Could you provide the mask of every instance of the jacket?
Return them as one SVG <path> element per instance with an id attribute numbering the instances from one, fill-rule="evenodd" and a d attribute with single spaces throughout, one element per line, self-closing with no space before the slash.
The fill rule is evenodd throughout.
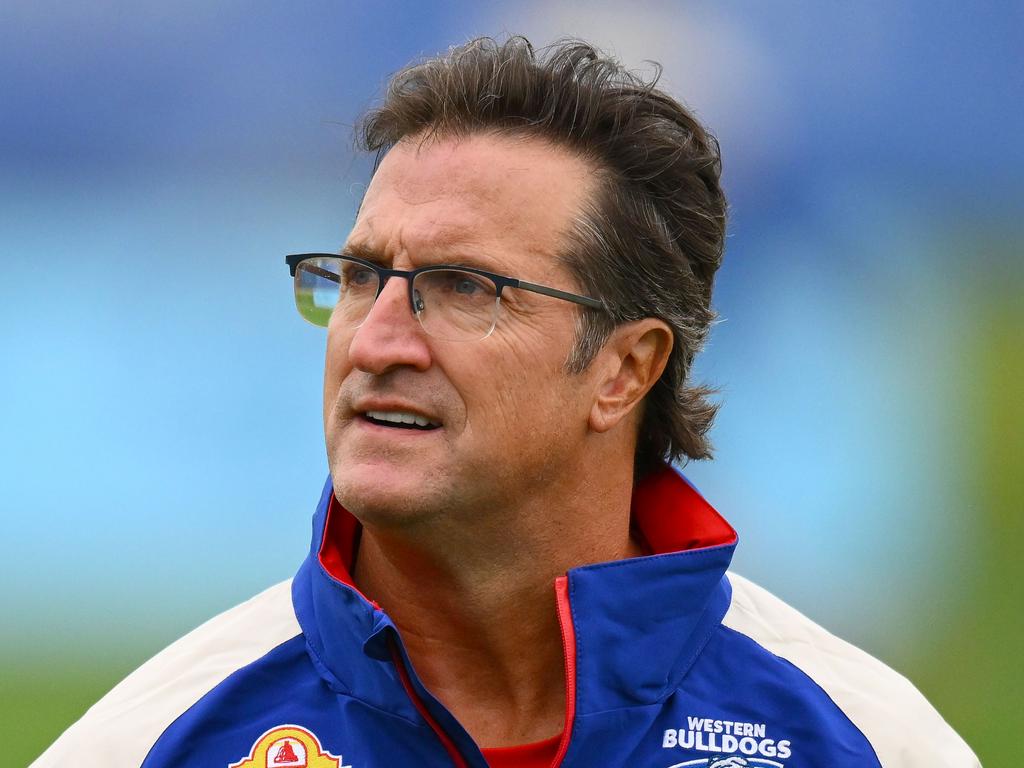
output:
<path id="1" fill-rule="evenodd" d="M 737 540 L 734 530 L 681 475 L 668 467 L 637 485 L 632 502 L 633 527 L 649 548 L 648 556 L 575 568 L 555 582 L 566 669 L 566 726 L 554 765 L 564 768 L 621 767 L 658 768 L 757 766 L 774 768 L 963 767 L 980 765 L 968 747 L 908 681 L 865 653 L 830 634 L 752 582 L 727 571 Z M 357 591 L 349 573 L 361 528 L 355 519 L 336 502 L 328 480 L 314 517 L 311 550 L 295 576 L 209 621 L 146 662 L 95 705 L 33 764 L 33 768 L 130 768 L 397 768 L 486 768 L 487 762 L 469 735 L 420 682 L 389 616 Z"/>

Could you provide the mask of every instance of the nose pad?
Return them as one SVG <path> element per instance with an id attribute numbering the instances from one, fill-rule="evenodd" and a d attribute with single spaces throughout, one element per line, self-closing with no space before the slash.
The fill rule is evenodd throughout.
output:
<path id="1" fill-rule="evenodd" d="M 425 305 L 422 299 L 420 292 L 417 290 L 413 290 L 413 310 L 416 315 L 418 315 L 425 309 Z"/>

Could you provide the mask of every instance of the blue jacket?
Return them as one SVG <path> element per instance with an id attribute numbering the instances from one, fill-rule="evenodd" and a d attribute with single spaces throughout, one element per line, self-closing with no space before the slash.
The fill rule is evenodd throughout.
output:
<path id="1" fill-rule="evenodd" d="M 652 555 L 573 569 L 555 584 L 566 662 L 566 727 L 556 764 L 565 768 L 617 767 L 658 768 L 755 766 L 802 768 L 978 766 L 976 757 L 910 683 L 873 658 L 828 633 L 751 582 L 727 571 L 737 541 L 734 531 L 681 476 L 668 468 L 638 485 L 633 501 L 633 525 Z M 314 518 L 312 547 L 296 576 L 204 624 L 143 665 L 90 710 L 33 765 L 39 767 L 150 768 L 366 768 L 486 766 L 483 755 L 468 733 L 419 680 L 390 617 L 356 590 L 347 571 L 358 544 L 359 524 L 335 500 L 328 482 Z"/>

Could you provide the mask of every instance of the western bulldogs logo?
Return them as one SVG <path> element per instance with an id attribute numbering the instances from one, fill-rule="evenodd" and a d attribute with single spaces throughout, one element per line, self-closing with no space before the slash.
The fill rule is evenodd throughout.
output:
<path id="1" fill-rule="evenodd" d="M 673 764 L 670 768 L 753 768 L 757 767 L 784 768 L 783 764 L 775 761 L 758 758 L 747 758 L 736 755 L 717 755 L 712 757 L 695 759 Z"/>
<path id="2" fill-rule="evenodd" d="M 693 757 L 671 764 L 668 768 L 778 768 L 786 768 L 784 763 L 792 754 L 791 741 L 770 731 L 766 723 L 688 716 L 684 728 L 671 728 L 664 731 L 662 737 L 663 749 L 683 750 L 683 754 L 704 753 L 704 757 Z"/>

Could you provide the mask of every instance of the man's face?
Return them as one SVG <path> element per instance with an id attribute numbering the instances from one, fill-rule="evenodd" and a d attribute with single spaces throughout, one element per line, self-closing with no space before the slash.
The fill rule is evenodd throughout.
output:
<path id="1" fill-rule="evenodd" d="M 329 461 L 338 500 L 365 521 L 388 525 L 413 523 L 438 514 L 477 514 L 549 487 L 552 479 L 580 461 L 594 392 L 586 374 L 570 377 L 562 368 L 574 340 L 574 304 L 514 288 L 503 291 L 497 326 L 487 339 L 467 342 L 442 341 L 426 334 L 409 307 L 407 281 L 394 277 L 387 282 L 365 322 L 358 329 L 344 325 L 337 312 L 329 327 L 325 375 L 324 424 Z M 468 138 L 402 142 L 387 155 L 369 186 L 347 245 L 392 268 L 409 269 L 432 264 L 463 264 L 571 291 L 580 290 L 555 257 L 572 222 L 593 188 L 588 165 L 565 151 L 540 141 L 475 135 Z M 413 413 L 441 426 L 427 430 L 381 425 L 365 415 L 368 411 Z"/>

